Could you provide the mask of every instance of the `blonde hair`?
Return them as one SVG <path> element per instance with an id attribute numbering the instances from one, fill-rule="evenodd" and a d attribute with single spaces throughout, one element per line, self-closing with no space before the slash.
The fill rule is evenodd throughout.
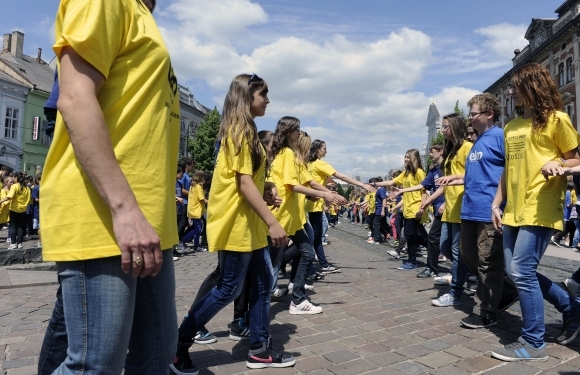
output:
<path id="1" fill-rule="evenodd" d="M 312 143 L 311 138 L 307 133 L 303 132 L 300 137 L 297 145 L 295 150 L 294 150 L 296 158 L 299 164 L 306 164 L 308 163 L 310 148 Z"/>
<path id="2" fill-rule="evenodd" d="M 405 153 L 409 155 L 410 161 L 412 163 L 409 163 L 405 166 L 406 172 L 411 174 L 414 176 L 416 172 L 420 169 L 422 169 L 422 165 L 419 152 L 417 149 L 410 149 Z"/>
<path id="3" fill-rule="evenodd" d="M 258 92 L 262 95 L 268 94 L 268 86 L 264 80 L 256 76 L 251 76 L 247 74 L 239 74 L 232 82 L 224 102 L 220 129 L 218 135 L 224 149 L 226 156 L 228 152 L 227 141 L 233 142 L 236 156 L 240 153 L 243 138 L 247 141 L 251 151 L 252 168 L 254 172 L 258 170 L 264 158 L 264 152 L 258 134 L 257 128 L 250 111 L 250 107 L 255 93 Z"/>
<path id="4" fill-rule="evenodd" d="M 205 180 L 205 175 L 203 171 L 199 170 L 198 170 L 194 172 L 192 179 L 192 186 L 195 186 Z"/>

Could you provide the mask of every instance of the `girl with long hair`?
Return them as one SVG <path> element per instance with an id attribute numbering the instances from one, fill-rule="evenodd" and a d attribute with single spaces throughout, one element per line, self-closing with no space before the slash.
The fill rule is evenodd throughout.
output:
<path id="1" fill-rule="evenodd" d="M 443 117 L 442 132 L 445 139 L 445 157 L 442 167 L 444 176 L 435 181 L 440 185 L 439 189 L 420 206 L 423 210 L 427 207 L 436 199 L 444 193 L 445 205 L 441 220 L 442 224 L 440 242 L 440 252 L 447 258 L 452 260 L 450 291 L 431 301 L 433 305 L 442 307 L 460 305 L 460 299 L 463 292 L 466 279 L 467 268 L 460 255 L 461 222 L 460 213 L 464 190 L 463 182 L 466 161 L 473 144 L 467 140 L 467 128 L 463 116 L 453 113 Z M 453 181 L 461 181 L 461 184 L 453 185 Z M 448 276 L 441 276 L 442 279 Z"/>
<path id="2" fill-rule="evenodd" d="M 408 250 L 408 260 L 396 269 L 403 270 L 410 270 L 417 269 L 416 255 L 418 246 L 422 236 L 427 237 L 425 230 L 422 224 L 427 218 L 426 212 L 420 212 L 420 208 L 423 194 L 427 194 L 423 191 L 403 192 L 403 215 L 405 219 L 404 232 L 406 238 Z M 410 149 L 405 153 L 404 161 L 405 171 L 397 176 L 395 179 L 374 183 L 374 186 L 390 187 L 391 186 L 403 186 L 403 188 L 407 188 L 418 185 L 423 181 L 426 175 L 422 167 L 419 151 L 415 149 Z"/>
<path id="3" fill-rule="evenodd" d="M 25 181 L 26 176 L 21 172 L 17 172 L 14 178 L 15 182 L 11 187 L 6 197 L 0 200 L 0 204 L 6 201 L 10 201 L 10 208 L 9 206 L 10 216 L 11 244 L 8 249 L 13 249 L 22 248 L 23 237 L 26 231 L 26 213 L 31 197 L 31 192 Z"/>
<path id="4" fill-rule="evenodd" d="M 308 168 L 315 182 L 326 187 L 328 177 L 334 177 L 346 182 L 363 188 L 368 191 L 374 191 L 373 187 L 351 178 L 337 171 L 327 162 L 321 160 L 327 153 L 326 143 L 321 140 L 317 139 L 312 142 L 309 155 L 309 163 Z M 339 272 L 340 268 L 329 263 L 326 258 L 322 242 L 323 228 L 324 202 L 320 200 L 316 202 L 307 202 L 306 209 L 309 214 L 309 219 L 314 232 L 314 247 L 322 273 L 330 273 Z"/>
<path id="5" fill-rule="evenodd" d="M 187 215 L 190 220 L 190 226 L 193 228 L 183 236 L 181 243 L 183 248 L 185 248 L 185 243 L 190 242 L 193 238 L 194 244 L 194 251 L 206 251 L 207 249 L 200 247 L 200 236 L 203 230 L 203 223 L 202 218 L 206 211 L 206 206 L 208 201 L 205 197 L 205 192 L 203 188 L 205 181 L 205 175 L 204 171 L 199 170 L 194 172 L 188 196 Z"/>
<path id="6" fill-rule="evenodd" d="M 536 270 L 555 229 L 562 230 L 564 193 L 566 188 L 565 168 L 580 166 L 580 156 L 578 152 L 578 135 L 566 113 L 561 112 L 562 104 L 560 93 L 549 71 L 537 63 L 530 63 L 516 70 L 512 76 L 509 92 L 516 106 L 517 117 L 505 126 L 505 167 L 491 209 L 494 228 L 503 234 L 503 240 L 506 271 L 515 283 L 519 296 L 522 315 L 521 336 L 517 341 L 492 351 L 492 356 L 505 361 L 520 361 L 525 360 L 544 361 L 549 358 L 544 341 L 544 299 L 553 304 L 563 315 L 563 332 L 557 340 L 564 345 L 578 334 L 578 330 L 569 333 L 567 328 L 580 317 L 580 305 L 574 298 Z M 507 202 L 503 212 L 500 208 L 503 202 Z"/>
<path id="7" fill-rule="evenodd" d="M 329 191 L 315 190 L 304 186 L 300 181 L 299 168 L 295 153 L 301 135 L 300 128 L 300 121 L 296 118 L 288 116 L 279 119 L 274 135 L 274 140 L 272 148 L 273 158 L 270 173 L 270 178 L 275 184 L 282 202 L 278 209 L 273 210 L 274 215 L 300 252 L 300 257 L 296 264 L 297 268 L 293 286 L 292 300 L 289 310 L 290 314 L 316 314 L 322 312 L 322 307 L 313 305 L 305 298 L 305 285 L 308 274 L 308 268 L 314 257 L 314 249 L 304 229 L 303 217 L 300 212 L 300 207 L 304 201 L 304 196 L 321 198 L 330 203 L 339 203 L 343 201 L 342 197 Z M 276 276 L 283 259 L 283 248 L 274 246 L 271 250 L 271 255 L 274 273 Z"/>
<path id="8" fill-rule="evenodd" d="M 190 374 L 196 370 L 190 359 L 188 351 L 198 330 L 240 294 L 247 274 L 251 274 L 251 290 L 249 302 L 250 320 L 250 344 L 247 368 L 286 367 L 294 365 L 294 357 L 273 351 L 268 330 L 270 297 L 272 286 L 272 270 L 267 238 L 271 239 L 273 246 L 280 247 L 287 243 L 286 233 L 264 202 L 264 191 L 273 188 L 272 184 L 265 183 L 266 171 L 266 153 L 260 142 L 254 118 L 265 114 L 268 103 L 268 87 L 265 81 L 256 75 L 241 74 L 234 79 L 226 96 L 223 108 L 219 137 L 221 143 L 213 176 L 207 215 L 207 228 L 209 251 L 219 253 L 220 273 L 218 285 L 193 305 L 179 327 L 177 355 L 171 367 L 176 374 Z"/>

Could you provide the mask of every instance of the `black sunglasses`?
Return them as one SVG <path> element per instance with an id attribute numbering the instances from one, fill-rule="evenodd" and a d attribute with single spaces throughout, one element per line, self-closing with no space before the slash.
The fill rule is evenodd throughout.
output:
<path id="1" fill-rule="evenodd" d="M 261 80 L 261 79 L 257 74 L 253 73 L 253 74 L 250 79 L 249 78 L 248 85 L 250 85 L 254 80 L 258 81 L 256 80 Z"/>

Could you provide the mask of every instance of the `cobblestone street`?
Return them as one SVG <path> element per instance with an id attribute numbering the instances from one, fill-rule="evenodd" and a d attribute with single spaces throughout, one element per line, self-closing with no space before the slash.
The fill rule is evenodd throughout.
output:
<path id="1" fill-rule="evenodd" d="M 323 314 L 306 316 L 288 315 L 289 296 L 271 302 L 271 332 L 277 349 L 283 349 L 296 357 L 296 367 L 286 369 L 250 370 L 246 368 L 247 345 L 228 339 L 228 325 L 232 317 L 232 305 L 225 309 L 206 327 L 218 337 L 218 343 L 211 345 L 193 345 L 191 355 L 201 374 L 335 374 L 339 375 L 378 374 L 580 374 L 579 339 L 567 347 L 554 344 L 553 337 L 547 337 L 550 357 L 547 362 L 507 363 L 491 358 L 489 350 L 517 339 L 520 328 L 519 304 L 502 314 L 497 326 L 483 330 L 471 330 L 460 327 L 459 320 L 472 310 L 472 296 L 464 295 L 462 306 L 441 308 L 432 306 L 430 300 L 446 292 L 448 287 L 433 285 L 432 279 L 418 279 L 415 271 L 396 271 L 400 262 L 388 257 L 386 245 L 369 245 L 364 241 L 366 232 L 361 226 L 346 224 L 329 230 L 330 245 L 325 249 L 332 262 L 342 267 L 342 272 L 329 275 L 321 282 L 316 282 L 314 292 L 309 292 L 312 301 L 325 309 Z M 56 273 L 52 271 L 16 270 L 12 267 L 0 267 L 0 375 L 35 374 L 38 356 L 46 325 L 51 313 L 56 287 Z M 177 293 L 176 303 L 180 321 L 187 311 L 201 282 L 216 264 L 216 255 L 209 253 L 198 253 L 180 258 L 176 263 Z M 546 255 L 539 270 L 556 282 L 561 280 L 575 270 L 580 262 Z M 546 322 L 549 336 L 558 334 L 561 315 L 546 305 Z M 569 251 L 571 259 L 578 256 L 574 250 L 561 248 L 559 255 Z"/>

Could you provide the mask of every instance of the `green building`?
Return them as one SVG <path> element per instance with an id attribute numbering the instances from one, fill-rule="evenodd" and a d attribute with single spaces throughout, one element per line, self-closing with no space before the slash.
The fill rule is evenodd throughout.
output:
<path id="1" fill-rule="evenodd" d="M 49 148 L 49 140 L 44 131 L 45 118 L 43 108 L 51 91 L 54 79 L 54 70 L 41 57 L 42 50 L 39 48 L 37 57 L 28 56 L 23 54 L 24 34 L 15 30 L 10 34 L 5 34 L 3 38 L 3 47 L 0 54 L 0 164 L 19 171 L 24 171 L 33 176 L 42 171 Z"/>

